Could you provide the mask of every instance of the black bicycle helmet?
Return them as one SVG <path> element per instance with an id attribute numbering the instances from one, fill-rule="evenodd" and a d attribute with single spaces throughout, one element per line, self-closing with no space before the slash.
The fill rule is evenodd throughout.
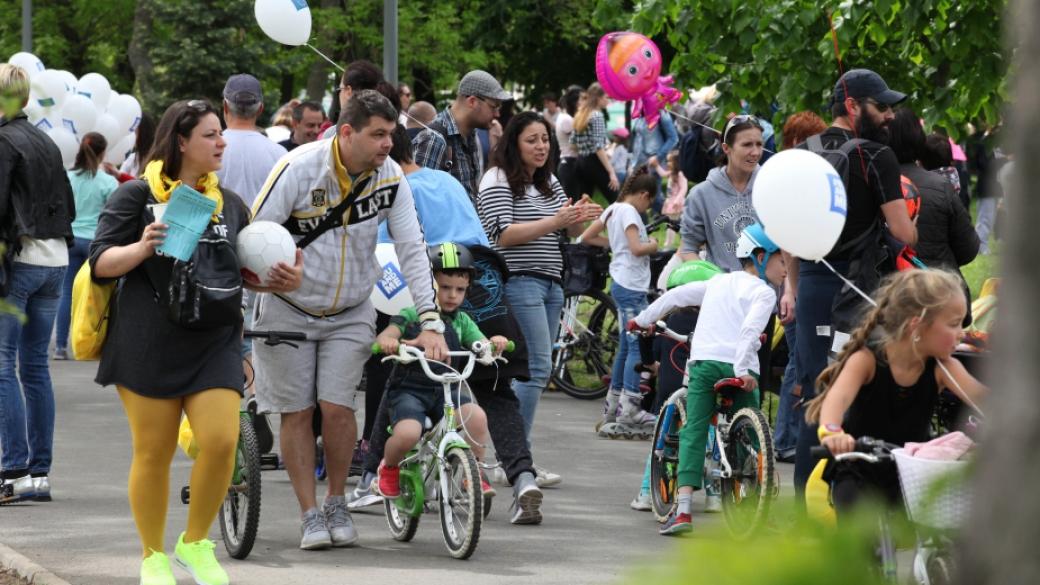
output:
<path id="1" fill-rule="evenodd" d="M 446 242 L 428 247 L 428 253 L 431 263 L 433 272 L 440 272 L 452 270 L 461 270 L 468 271 L 472 275 L 475 271 L 473 255 L 465 246 L 451 242 Z"/>

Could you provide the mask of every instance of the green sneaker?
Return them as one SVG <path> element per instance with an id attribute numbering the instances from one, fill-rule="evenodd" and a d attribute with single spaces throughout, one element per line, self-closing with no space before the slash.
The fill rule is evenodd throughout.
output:
<path id="1" fill-rule="evenodd" d="M 190 543 L 184 543 L 184 533 L 181 533 L 175 548 L 175 559 L 176 563 L 190 573 L 198 585 L 228 585 L 229 581 L 227 573 L 221 568 L 214 554 L 215 545 L 213 541 L 205 539 Z"/>
<path id="2" fill-rule="evenodd" d="M 153 551 L 151 555 L 146 558 L 142 561 L 140 572 L 140 585 L 176 585 L 176 580 L 171 570 L 170 562 L 168 556 L 161 552 Z"/>

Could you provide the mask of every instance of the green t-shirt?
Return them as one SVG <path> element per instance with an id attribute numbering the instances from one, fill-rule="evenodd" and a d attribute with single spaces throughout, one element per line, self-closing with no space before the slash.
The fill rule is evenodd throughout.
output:
<path id="1" fill-rule="evenodd" d="M 458 351 L 470 347 L 474 342 L 483 340 L 487 337 L 482 333 L 474 321 L 465 313 L 457 310 L 453 315 L 442 312 L 439 313 L 443 321 L 454 329 L 463 347 L 454 348 L 448 347 L 453 351 Z M 413 306 L 402 310 L 398 315 L 391 318 L 391 324 L 397 327 L 406 338 L 410 338 L 410 334 L 416 330 L 420 322 L 417 311 Z"/>

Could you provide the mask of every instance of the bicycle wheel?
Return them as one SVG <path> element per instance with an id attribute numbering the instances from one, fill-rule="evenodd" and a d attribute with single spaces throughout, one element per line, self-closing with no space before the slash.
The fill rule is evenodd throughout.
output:
<path id="1" fill-rule="evenodd" d="M 651 446 L 650 463 L 650 489 L 652 510 L 658 522 L 665 522 L 675 503 L 678 479 L 679 445 L 679 432 L 686 422 L 686 410 L 685 405 L 686 389 L 682 388 L 676 391 L 663 406 L 657 421 Z"/>
<path id="2" fill-rule="evenodd" d="M 772 436 L 765 416 L 759 409 L 745 408 L 737 412 L 729 426 L 725 439 L 725 453 L 732 471 L 731 477 L 722 479 L 722 510 L 728 526 L 734 537 L 745 538 L 752 535 L 765 524 L 776 484 L 774 472 L 775 464 Z"/>
<path id="3" fill-rule="evenodd" d="M 394 499 L 384 498 L 385 515 L 392 537 L 396 540 L 403 542 L 408 542 L 415 536 L 423 509 L 424 500 L 426 496 L 422 478 L 423 474 L 421 465 L 415 464 L 401 468 L 399 481 L 401 493 L 399 497 Z"/>
<path id="4" fill-rule="evenodd" d="M 254 544 L 257 533 L 261 506 L 261 467 L 259 446 L 252 422 L 248 414 L 244 413 L 239 418 L 240 434 L 235 456 L 235 467 L 229 489 L 219 512 L 219 524 L 226 550 L 231 558 L 244 559 L 249 555 Z"/>
<path id="5" fill-rule="evenodd" d="M 617 346 L 619 329 L 616 305 L 610 296 L 599 290 L 592 290 L 582 294 L 570 294 L 565 297 L 565 307 L 561 325 L 560 345 L 554 358 L 554 367 L 551 379 L 558 388 L 572 397 L 589 400 L 603 398 L 608 390 L 609 380 L 605 381 L 610 375 Z M 573 319 L 568 313 L 573 313 Z"/>
<path id="6" fill-rule="evenodd" d="M 475 458 L 471 451 L 457 446 L 448 449 L 443 462 L 444 467 L 442 472 L 447 474 L 447 493 L 440 493 L 438 498 L 441 526 L 446 546 L 452 557 L 459 559 L 469 558 L 477 548 L 483 517 L 483 498 L 480 485 L 480 478 Z"/>

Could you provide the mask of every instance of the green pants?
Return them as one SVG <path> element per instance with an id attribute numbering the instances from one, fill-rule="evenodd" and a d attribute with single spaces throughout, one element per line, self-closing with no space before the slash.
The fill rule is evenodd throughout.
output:
<path id="1" fill-rule="evenodd" d="M 715 383 L 722 379 L 736 377 L 732 364 L 716 361 L 707 360 L 695 362 L 690 366 L 687 399 L 687 420 L 680 432 L 680 447 L 678 477 L 678 483 L 680 487 L 690 486 L 697 490 L 702 487 L 706 448 L 709 426 L 716 407 L 717 395 L 714 390 Z M 734 395 L 733 412 L 745 407 L 757 407 L 759 402 L 759 392 L 757 388 L 754 392 L 741 392 Z M 750 374 L 758 381 L 758 374 Z"/>

